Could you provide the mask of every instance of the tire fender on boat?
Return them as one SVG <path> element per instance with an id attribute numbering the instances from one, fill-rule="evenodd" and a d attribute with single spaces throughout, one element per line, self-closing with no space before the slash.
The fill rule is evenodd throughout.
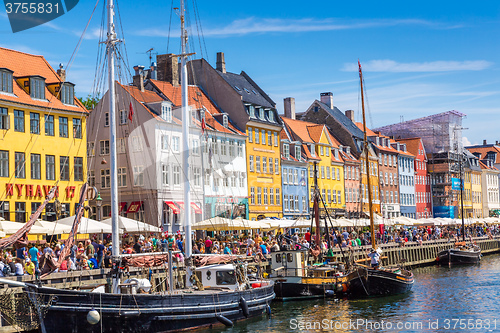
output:
<path id="1" fill-rule="evenodd" d="M 223 324 L 228 327 L 232 327 L 233 326 L 233 322 L 229 319 L 222 315 L 219 314 L 215 316 L 217 320 Z"/>
<path id="2" fill-rule="evenodd" d="M 240 306 L 245 317 L 249 318 L 249 310 L 248 305 L 246 301 L 242 296 L 240 299 Z"/>
<path id="3" fill-rule="evenodd" d="M 266 308 L 266 312 L 269 317 L 271 316 L 271 308 L 269 304 L 267 304 Z"/>

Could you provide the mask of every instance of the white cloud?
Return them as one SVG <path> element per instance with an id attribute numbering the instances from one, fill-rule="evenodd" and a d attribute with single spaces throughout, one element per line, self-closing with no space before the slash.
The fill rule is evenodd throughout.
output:
<path id="1" fill-rule="evenodd" d="M 430 21 L 413 19 L 386 19 L 360 20 L 347 21 L 343 20 L 330 18 L 324 19 L 309 18 L 299 19 L 288 19 L 266 18 L 250 17 L 248 18 L 235 20 L 226 26 L 206 28 L 203 32 L 205 36 L 213 36 L 220 37 L 238 35 L 272 33 L 286 33 L 309 32 L 360 29 L 399 26 L 424 26 L 436 29 L 454 29 L 462 27 L 458 25 L 452 26 L 447 26 L 443 24 Z M 141 30 L 137 32 L 138 35 L 166 37 L 168 34 L 168 29 L 161 29 L 155 28 Z"/>
<path id="2" fill-rule="evenodd" d="M 485 60 L 467 61 L 440 61 L 426 62 L 400 63 L 393 60 L 371 60 L 362 64 L 363 71 L 376 72 L 438 72 L 461 71 L 479 71 L 490 67 L 494 64 Z M 353 63 L 346 63 L 341 70 L 344 71 L 358 71 L 358 65 Z"/>
<path id="3" fill-rule="evenodd" d="M 462 139 L 462 143 L 464 147 L 471 146 L 472 144 L 467 137 L 463 136 Z"/>

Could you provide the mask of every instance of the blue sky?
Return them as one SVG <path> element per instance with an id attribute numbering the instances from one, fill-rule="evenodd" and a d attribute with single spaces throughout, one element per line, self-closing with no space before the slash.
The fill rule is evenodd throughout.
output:
<path id="1" fill-rule="evenodd" d="M 358 57 L 363 65 L 368 101 L 368 124 L 371 128 L 450 110 L 457 110 L 466 114 L 464 135 L 471 144 L 500 140 L 500 84 L 499 69 L 500 1 L 363 1 L 265 1 L 187 1 L 192 45 L 197 57 L 205 57 L 215 66 L 216 51 L 225 52 L 227 70 L 233 72 L 245 71 L 272 97 L 281 112 L 284 97 L 295 97 L 298 112 L 305 110 L 322 92 L 334 92 L 334 104 L 342 110 L 353 109 L 360 120 L 359 83 L 356 65 Z M 179 52 L 179 19 L 173 14 L 169 42 L 168 34 L 172 2 L 143 2 L 122 0 L 118 2 L 129 66 L 150 62 L 145 51 L 153 47 L 158 53 Z M 23 32 L 12 34 L 6 14 L 0 12 L 0 46 L 43 55 L 56 69 L 59 62 L 67 65 L 95 5 L 95 1 L 81 0 L 74 9 L 56 20 Z M 85 96 L 92 91 L 103 5 L 100 1 L 77 54 L 68 71 L 68 79 L 75 83 L 78 96 Z M 200 40 L 194 17 L 195 4 L 198 10 L 204 37 Z M 174 0 L 174 7 L 179 7 L 178 0 Z"/>

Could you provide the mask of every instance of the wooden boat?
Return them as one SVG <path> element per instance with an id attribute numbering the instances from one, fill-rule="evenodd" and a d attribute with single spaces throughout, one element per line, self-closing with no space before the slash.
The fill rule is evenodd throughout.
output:
<path id="1" fill-rule="evenodd" d="M 347 277 L 349 284 L 349 295 L 353 298 L 381 296 L 387 296 L 405 293 L 411 290 L 414 282 L 414 278 L 412 272 L 402 268 L 395 269 L 387 268 L 373 267 L 355 262 L 352 270 Z M 362 68 L 358 60 L 361 94 L 364 136 L 364 147 L 367 175 L 371 174 L 368 153 L 368 145 L 364 104 Z M 375 237 L 372 200 L 372 188 L 369 175 L 367 181 L 371 239 L 372 249 L 377 252 Z"/>
<path id="2" fill-rule="evenodd" d="M 474 245 L 470 246 L 463 242 L 456 242 L 453 248 L 443 250 L 438 253 L 436 260 L 440 265 L 467 264 L 476 264 L 480 262 L 481 256 L 481 249 L 477 246 Z"/>

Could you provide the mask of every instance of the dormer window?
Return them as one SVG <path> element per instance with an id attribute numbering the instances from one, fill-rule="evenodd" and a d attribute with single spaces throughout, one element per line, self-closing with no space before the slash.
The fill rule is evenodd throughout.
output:
<path id="1" fill-rule="evenodd" d="M 261 120 L 265 120 L 265 112 L 264 108 L 260 108 L 259 111 L 259 117 Z"/>
<path id="2" fill-rule="evenodd" d="M 268 118 L 270 122 L 275 122 L 274 112 L 273 110 L 269 110 L 268 113 Z"/>
<path id="3" fill-rule="evenodd" d="M 8 69 L 4 68 L 0 68 L 0 91 L 2 92 L 13 93 L 13 88 L 12 84 L 13 80 L 13 72 Z"/>
<path id="4" fill-rule="evenodd" d="M 289 144 L 285 144 L 287 143 L 283 144 L 283 147 L 284 157 L 288 159 L 289 157 Z"/>
<path id="5" fill-rule="evenodd" d="M 302 159 L 301 158 L 301 147 L 298 145 L 296 145 L 295 148 L 295 158 L 298 160 Z"/>
<path id="6" fill-rule="evenodd" d="M 161 118 L 167 122 L 172 122 L 172 110 L 171 105 L 166 103 L 162 103 L 161 108 Z"/>
<path id="7" fill-rule="evenodd" d="M 316 155 L 315 148 L 314 144 L 310 144 L 310 148 L 311 154 L 314 158 Z"/>
<path id="8" fill-rule="evenodd" d="M 251 118 L 255 118 L 255 107 L 252 105 L 248 105 L 247 107 L 247 111 L 249 115 Z"/>
<path id="9" fill-rule="evenodd" d="M 62 103 L 67 104 L 74 105 L 74 85 L 66 82 L 61 84 L 61 88 L 60 97 Z"/>
<path id="10" fill-rule="evenodd" d="M 45 79 L 42 77 L 38 76 L 36 77 L 31 77 L 30 80 L 30 94 L 31 98 L 38 99 L 45 99 Z"/>
<path id="11" fill-rule="evenodd" d="M 223 120 L 223 126 L 226 128 L 228 128 L 228 116 L 225 114 L 224 113 L 222 118 Z"/>

